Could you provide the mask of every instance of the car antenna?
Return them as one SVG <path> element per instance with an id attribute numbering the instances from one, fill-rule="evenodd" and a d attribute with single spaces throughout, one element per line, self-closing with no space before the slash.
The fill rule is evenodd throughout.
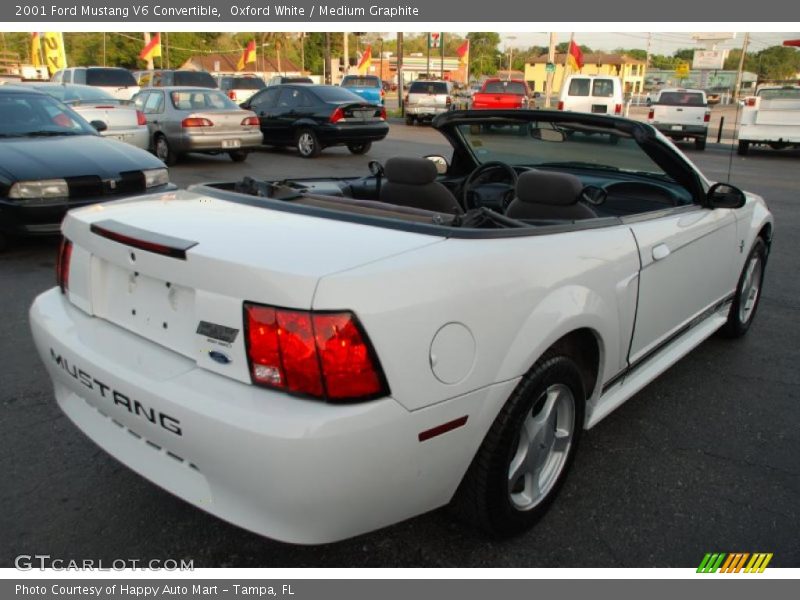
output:
<path id="1" fill-rule="evenodd" d="M 736 144 L 736 139 L 737 133 L 737 128 L 740 122 L 740 118 L 741 100 L 737 99 L 736 102 L 736 110 L 732 137 L 730 143 L 728 172 L 726 184 L 727 183 L 731 184 L 732 163 L 734 151 L 734 147 Z"/>

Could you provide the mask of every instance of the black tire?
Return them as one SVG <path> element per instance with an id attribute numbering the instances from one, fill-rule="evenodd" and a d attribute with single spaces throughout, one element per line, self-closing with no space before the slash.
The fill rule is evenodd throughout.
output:
<path id="1" fill-rule="evenodd" d="M 415 120 L 414 116 L 410 115 L 406 115 L 405 120 L 405 124 L 409 126 L 413 126 L 415 121 Z"/>
<path id="2" fill-rule="evenodd" d="M 760 300 L 767 257 L 767 245 L 760 236 L 754 244 L 746 260 L 736 288 L 734 299 L 729 311 L 727 323 L 720 330 L 723 336 L 730 338 L 738 338 L 744 336 L 749 329 L 755 317 Z M 755 260 L 758 264 L 756 273 L 750 273 L 751 266 Z M 757 287 L 754 292 L 750 284 L 754 276 Z"/>
<path id="3" fill-rule="evenodd" d="M 228 154 L 233 162 L 242 162 L 246 160 L 248 156 L 248 152 L 243 150 L 236 150 L 234 151 L 229 151 Z"/>
<path id="4" fill-rule="evenodd" d="M 368 152 L 371 148 L 372 142 L 356 142 L 354 143 L 348 143 L 347 146 L 350 152 L 355 155 L 362 155 Z"/>
<path id="5" fill-rule="evenodd" d="M 706 146 L 706 138 L 695 138 L 694 142 L 696 151 L 697 150 L 705 150 Z"/>
<path id="6" fill-rule="evenodd" d="M 452 507 L 457 515 L 495 536 L 504 537 L 522 533 L 536 523 L 545 513 L 555 498 L 564 481 L 576 451 L 583 425 L 585 394 L 579 368 L 570 357 L 550 354 L 538 361 L 522 379 L 496 418 L 471 464 L 453 499 Z M 520 434 L 526 430 L 522 425 L 534 415 L 541 416 L 548 408 L 548 394 L 553 390 L 559 390 L 559 394 L 568 392 L 572 399 L 571 428 L 568 445 L 559 456 L 548 477 L 546 488 L 537 499 L 531 498 L 530 505 L 523 506 L 529 473 L 523 472 L 516 482 L 510 474 L 512 463 L 528 464 L 519 455 L 526 443 L 540 449 L 540 443 L 554 443 L 559 437 L 555 435 L 555 429 L 543 424 L 534 439 L 526 442 Z M 545 471 L 554 450 L 549 450 L 545 456 L 539 450 L 537 460 L 547 459 L 541 469 Z M 552 432 L 552 442 L 538 436 Z M 530 478 L 540 481 L 541 473 Z M 555 415 L 559 419 L 564 416 L 563 412 Z"/>
<path id="7" fill-rule="evenodd" d="M 153 145 L 153 153 L 168 166 L 176 164 L 178 158 L 177 154 L 173 151 L 164 135 L 159 133 L 154 136 Z"/>
<path id="8" fill-rule="evenodd" d="M 318 157 L 322 149 L 315 133 L 310 129 L 305 128 L 298 131 L 295 138 L 295 145 L 301 157 L 306 158 L 313 158 Z"/>
<path id="9" fill-rule="evenodd" d="M 739 155 L 744 156 L 748 154 L 750 142 L 745 140 L 739 140 L 738 144 L 737 153 Z"/>
<path id="10" fill-rule="evenodd" d="M 9 248 L 10 244 L 10 240 L 8 235 L 1 232 L 0 233 L 0 252 L 3 252 Z"/>

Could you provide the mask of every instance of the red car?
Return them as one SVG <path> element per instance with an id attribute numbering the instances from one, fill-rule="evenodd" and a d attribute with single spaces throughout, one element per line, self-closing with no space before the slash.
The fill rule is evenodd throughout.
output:
<path id="1" fill-rule="evenodd" d="M 529 108 L 530 91 L 525 81 L 521 80 L 503 80 L 495 78 L 486 80 L 480 91 L 474 94 L 472 100 L 472 109 L 504 109 Z"/>

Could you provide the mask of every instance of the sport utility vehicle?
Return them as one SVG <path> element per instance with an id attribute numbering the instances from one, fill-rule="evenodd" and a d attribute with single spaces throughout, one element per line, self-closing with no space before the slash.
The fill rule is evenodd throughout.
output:
<path id="1" fill-rule="evenodd" d="M 55 73 L 51 80 L 57 83 L 66 83 L 83 84 L 102 88 L 119 100 L 130 100 L 140 89 L 138 84 L 131 72 L 124 68 L 110 67 L 74 67 L 60 70 Z"/>
<path id="2" fill-rule="evenodd" d="M 438 80 L 419 80 L 411 82 L 405 101 L 405 119 L 407 125 L 413 125 L 416 120 L 432 119 L 436 115 L 448 112 L 453 107 L 453 88 L 452 83 Z"/>

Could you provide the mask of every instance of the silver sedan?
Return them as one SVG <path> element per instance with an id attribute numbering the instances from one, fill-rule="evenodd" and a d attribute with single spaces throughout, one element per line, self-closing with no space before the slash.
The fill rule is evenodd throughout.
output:
<path id="1" fill-rule="evenodd" d="M 119 140 L 146 150 L 149 145 L 149 135 L 144 116 L 130 101 L 117 99 L 108 92 L 95 86 L 46 82 L 40 83 L 31 82 L 22 84 L 43 92 L 67 104 L 87 121 L 95 125 L 98 120 L 105 124 L 105 128 L 97 126 L 98 131 L 105 137 Z"/>
<path id="2" fill-rule="evenodd" d="M 225 152 L 236 162 L 245 160 L 248 153 L 261 145 L 263 139 L 258 119 L 252 111 L 242 109 L 234 103 L 221 91 L 212 89 L 195 87 L 154 87 L 142 89 L 134 98 L 135 105 L 143 112 L 149 130 L 151 150 L 164 162 L 169 165 L 174 164 L 183 153 L 198 152 L 215 154 Z"/>

